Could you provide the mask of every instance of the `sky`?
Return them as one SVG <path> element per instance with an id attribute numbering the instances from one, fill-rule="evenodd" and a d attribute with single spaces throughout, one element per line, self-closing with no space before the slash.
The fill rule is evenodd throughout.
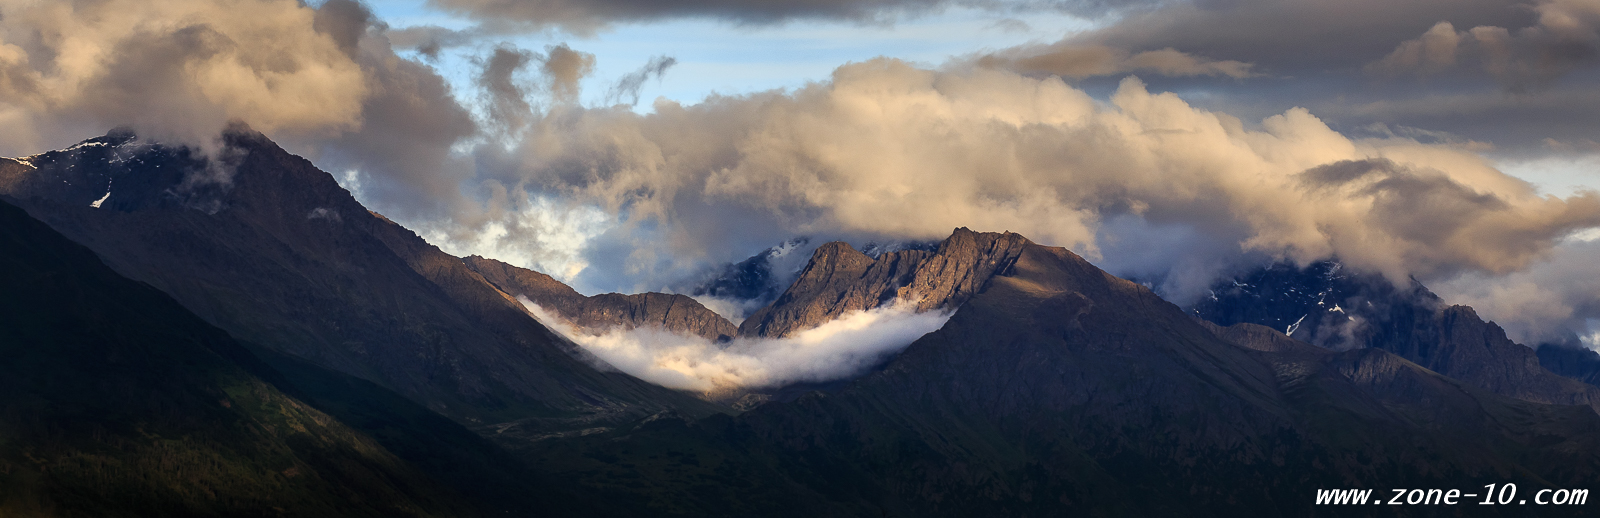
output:
<path id="1" fill-rule="evenodd" d="M 1522 342 L 1600 340 L 1600 238 L 1600 0 L 680 0 L 401 0 L 106 0 L 95 2 L 0 1 L 0 155 L 20 156 L 63 147 L 122 125 L 148 138 L 214 149 L 229 121 L 242 121 L 332 173 L 366 205 L 412 228 L 451 253 L 485 255 L 550 273 L 585 292 L 675 290 L 715 268 L 799 236 L 863 244 L 939 240 L 956 227 L 1019 232 L 1042 244 L 1068 247 L 1115 274 L 1148 279 L 1162 295 L 1182 303 L 1218 279 L 1270 261 L 1310 262 L 1330 258 L 1401 281 L 1415 276 L 1453 302 L 1470 303 Z"/>
<path id="2" fill-rule="evenodd" d="M 670 19 L 647 23 L 626 23 L 593 35 L 579 36 L 558 30 L 499 35 L 440 55 L 438 66 L 460 91 L 472 91 L 473 58 L 483 54 L 484 49 L 506 42 L 533 49 L 564 43 L 596 56 L 595 72 L 584 80 L 584 104 L 606 104 L 606 93 L 614 82 L 659 56 L 671 56 L 677 61 L 670 73 L 651 80 L 639 91 L 643 102 L 635 108 L 648 113 L 653 98 L 662 97 L 687 104 L 697 103 L 713 92 L 729 95 L 803 86 L 806 82 L 825 80 L 839 64 L 887 56 L 936 66 L 954 55 L 1052 40 L 1066 33 L 1091 28 L 1095 22 L 1065 13 L 1035 15 L 1027 23 L 1000 13 L 958 7 L 951 12 L 925 16 L 893 24 L 800 21 L 771 25 L 745 25 L 704 18 Z M 472 20 L 428 8 L 426 1 L 401 0 L 369 3 L 374 13 L 393 28 L 432 26 L 464 31 L 474 25 Z"/>

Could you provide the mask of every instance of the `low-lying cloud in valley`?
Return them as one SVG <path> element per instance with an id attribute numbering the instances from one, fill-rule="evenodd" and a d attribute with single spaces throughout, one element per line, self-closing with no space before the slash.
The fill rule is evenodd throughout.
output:
<path id="1" fill-rule="evenodd" d="M 843 315 L 839 318 L 783 338 L 738 338 L 721 343 L 701 337 L 676 333 L 656 327 L 616 328 L 594 333 L 578 329 L 533 302 L 518 298 L 541 322 L 572 340 L 607 365 L 645 380 L 671 388 L 703 392 L 741 388 L 756 389 L 796 383 L 832 381 L 856 376 L 875 366 L 924 335 L 941 328 L 953 313 L 945 311 L 915 312 L 913 304 L 892 304 Z"/>

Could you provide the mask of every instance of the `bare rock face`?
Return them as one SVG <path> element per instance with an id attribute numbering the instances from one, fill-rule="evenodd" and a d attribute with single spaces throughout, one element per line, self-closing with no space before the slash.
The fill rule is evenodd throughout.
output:
<path id="1" fill-rule="evenodd" d="M 1380 348 L 1433 371 L 1496 394 L 1539 403 L 1586 405 L 1600 410 L 1600 389 L 1550 371 L 1534 350 L 1511 341 L 1496 323 L 1483 321 L 1471 307 L 1448 305 L 1417 281 L 1399 287 L 1377 275 L 1350 271 L 1328 261 L 1303 268 L 1275 264 L 1236 279 L 1221 281 L 1212 289 L 1212 296 L 1193 305 L 1190 313 L 1220 326 L 1254 323 L 1286 333 L 1289 337 L 1333 350 Z"/>
<path id="2" fill-rule="evenodd" d="M 1028 240 L 1020 235 L 1009 233 L 979 233 L 960 227 L 934 251 L 908 250 L 886 253 L 875 260 L 842 242 L 827 243 L 818 248 L 810 262 L 789 289 L 769 306 L 754 313 L 741 324 L 739 332 L 742 336 L 781 337 L 828 322 L 850 312 L 872 309 L 898 300 L 912 304 L 919 311 L 957 307 L 983 288 L 989 280 L 1015 262 Z"/>
<path id="3" fill-rule="evenodd" d="M 587 330 L 598 331 L 613 328 L 631 329 L 644 326 L 656 326 L 672 331 L 694 334 L 713 340 L 729 340 L 737 334 L 738 328 L 725 318 L 708 309 L 691 297 L 679 294 L 648 293 L 628 295 L 610 293 L 586 297 L 548 275 L 479 256 L 471 256 L 463 260 L 467 266 L 508 294 L 523 296 L 545 308 L 554 311 L 574 325 Z"/>

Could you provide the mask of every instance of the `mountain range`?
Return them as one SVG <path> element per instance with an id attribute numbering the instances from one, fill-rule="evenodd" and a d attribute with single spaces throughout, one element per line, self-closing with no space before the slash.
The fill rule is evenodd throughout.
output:
<path id="1" fill-rule="evenodd" d="M 1419 283 L 1403 286 L 1328 262 L 1304 267 L 1272 265 L 1222 283 L 1192 307 L 1176 307 L 1144 286 L 1110 275 L 1067 249 L 1039 245 L 1020 235 L 958 229 L 938 243 L 857 250 L 843 242 L 821 243 L 780 291 L 771 251 L 727 268 L 689 294 L 729 295 L 762 304 L 736 323 L 686 294 L 581 294 L 547 275 L 484 257 L 455 258 L 361 204 L 327 174 L 247 128 L 235 127 L 211 156 L 117 132 L 59 151 L 0 162 L 0 233 L 5 237 L 4 415 L 0 507 L 8 515 L 616 515 L 773 516 L 1316 515 L 1315 490 L 1350 487 L 1460 487 L 1512 482 L 1523 488 L 1581 488 L 1600 474 L 1599 356 L 1519 346 L 1467 307 L 1446 305 Z M 656 386 L 617 370 L 537 320 L 523 301 L 545 308 L 582 332 L 655 327 L 712 342 L 786 337 L 854 313 L 892 305 L 953 313 L 946 323 L 860 376 L 823 385 L 766 388 L 765 404 L 728 406 L 725 400 Z M 1518 509 L 1487 506 L 1472 513 L 1515 515 Z"/>

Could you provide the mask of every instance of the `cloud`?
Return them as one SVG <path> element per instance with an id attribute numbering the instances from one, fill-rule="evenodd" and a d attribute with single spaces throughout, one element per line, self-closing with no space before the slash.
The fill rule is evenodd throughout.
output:
<path id="1" fill-rule="evenodd" d="M 1513 0 L 1416 0 L 1401 2 L 1382 0 L 1351 0 L 1336 2 L 1321 0 L 1237 0 L 1226 2 L 1179 1 L 1162 3 L 1156 8 L 1135 11 L 1105 27 L 1067 38 L 1070 43 L 1103 45 L 1134 52 L 1168 48 L 1218 59 L 1228 59 L 1257 64 L 1261 73 L 1276 76 L 1306 76 L 1322 71 L 1359 71 L 1364 66 L 1391 53 L 1400 42 L 1413 39 L 1445 20 L 1456 27 L 1495 26 L 1525 27 L 1533 22 L 1532 2 Z"/>
<path id="2" fill-rule="evenodd" d="M 1368 70 L 1397 75 L 1404 72 L 1413 71 L 1423 74 L 1434 73 L 1455 65 L 1457 53 L 1462 37 L 1449 22 L 1440 22 L 1419 38 L 1404 42 L 1385 58 L 1367 66 Z"/>
<path id="3" fill-rule="evenodd" d="M 593 54 L 573 50 L 565 44 L 547 46 L 547 52 L 542 62 L 541 71 L 548 82 L 547 87 L 550 96 L 554 101 L 562 103 L 575 103 L 580 92 L 579 81 L 593 72 L 595 61 Z"/>
<path id="4" fill-rule="evenodd" d="M 360 67 L 351 57 L 350 10 L 345 3 L 330 2 L 327 15 L 292 0 L 244 0 L 232 2 L 108 0 L 96 2 L 6 2 L 0 9 L 0 118 L 9 128 L 0 141 L 0 154 L 32 153 L 52 144 L 73 141 L 118 125 L 132 126 L 151 136 L 207 142 L 233 119 L 242 119 L 262 131 L 311 133 L 352 128 L 360 125 L 362 100 L 371 92 Z"/>
<path id="5" fill-rule="evenodd" d="M 1590 114 L 1600 110 L 1593 86 L 1600 79 L 1599 20 L 1594 0 L 1418 0 L 1399 2 L 1380 0 L 1233 0 L 1155 2 L 1126 6 L 1101 26 L 1046 45 L 1034 44 L 989 52 L 974 61 L 1035 76 L 1057 74 L 1092 92 L 1108 92 L 1127 74 L 1140 74 L 1153 88 L 1181 92 L 1197 106 L 1254 121 L 1296 107 L 1308 108 L 1335 128 L 1355 128 L 1380 123 L 1455 134 L 1465 139 L 1493 144 L 1498 155 L 1539 153 L 1544 139 L 1581 140 L 1593 133 Z M 1148 62 L 1127 59 L 1149 54 Z M 1440 109 L 1443 100 L 1451 100 L 1449 110 Z"/>
<path id="6" fill-rule="evenodd" d="M 1593 336 L 1600 333 L 1600 263 L 1594 259 L 1600 256 L 1600 241 L 1592 231 L 1588 240 L 1572 239 L 1554 248 L 1549 256 L 1536 262 L 1525 270 L 1502 276 L 1470 274 L 1432 287 L 1450 303 L 1472 306 L 1480 315 L 1501 325 L 1513 340 L 1530 345 L 1545 343 L 1565 343 L 1575 338 L 1585 340 L 1590 348 L 1600 349 Z"/>
<path id="7" fill-rule="evenodd" d="M 722 344 L 701 337 L 676 334 L 657 328 L 612 329 L 596 334 L 583 333 L 527 299 L 518 298 L 541 322 L 563 334 L 609 366 L 653 383 L 671 388 L 704 392 L 740 388 L 764 388 L 802 382 L 824 382 L 852 377 L 865 372 L 926 334 L 943 326 L 952 313 L 936 311 L 917 313 L 911 304 L 889 305 L 848 315 L 782 339 L 739 338 Z"/>
<path id="8" fill-rule="evenodd" d="M 1483 25 L 1459 32 L 1448 21 L 1442 21 L 1418 38 L 1403 42 L 1385 58 L 1369 65 L 1367 70 L 1394 75 L 1410 72 L 1426 75 L 1436 73 L 1456 65 L 1458 53 L 1469 52 L 1482 69 L 1512 91 L 1525 91 L 1531 88 L 1541 88 L 1579 67 L 1600 60 L 1600 3 L 1592 0 L 1546 0 L 1533 8 L 1539 13 L 1537 24 L 1513 31 L 1504 27 Z"/>
<path id="9" fill-rule="evenodd" d="M 533 110 L 530 100 L 531 93 L 528 86 L 517 80 L 514 76 L 530 63 L 536 61 L 536 56 L 533 52 L 516 48 L 508 45 L 503 45 L 496 48 L 483 64 L 483 68 L 477 80 L 478 85 L 483 93 L 483 103 L 486 108 L 489 120 L 507 130 L 517 130 L 524 126 Z"/>
<path id="10" fill-rule="evenodd" d="M 629 107 L 638 104 L 641 86 L 650 78 L 654 77 L 659 80 L 667 70 L 677 64 L 677 60 L 669 56 L 655 56 L 639 69 L 623 76 L 612 88 L 606 97 L 608 103 L 621 103 L 623 98 L 627 98 Z"/>
<path id="11" fill-rule="evenodd" d="M 382 210 L 392 216 L 438 219 L 462 216 L 450 213 L 468 203 L 461 183 L 471 178 L 470 158 L 453 151 L 457 143 L 480 136 L 480 124 L 457 99 L 457 94 L 433 67 L 396 56 L 385 30 L 367 30 L 358 43 L 357 59 L 369 92 L 359 105 L 361 124 L 330 136 L 317 134 L 303 135 L 267 132 L 290 150 L 310 156 L 322 168 L 351 177 L 346 187 L 360 187 L 358 194 L 365 200 L 383 200 Z M 363 175 L 376 176 L 378 181 L 361 181 Z"/>
<path id="12" fill-rule="evenodd" d="M 1142 72 L 1154 72 L 1162 75 L 1178 77 L 1203 76 L 1222 76 L 1237 79 L 1252 77 L 1251 64 L 1232 60 L 1218 61 L 1196 56 L 1168 48 L 1131 54 L 1127 51 L 1101 45 L 1079 45 L 1066 43 L 1052 45 L 1032 46 L 1010 49 L 1005 52 L 985 55 L 975 60 L 978 66 L 1007 69 L 1030 75 L 1053 75 L 1070 78 L 1080 78 Z"/>
<path id="13" fill-rule="evenodd" d="M 446 48 L 461 46 L 477 41 L 486 35 L 477 30 L 470 29 L 462 30 L 450 29 L 434 25 L 418 25 L 389 30 L 388 36 L 392 44 L 397 48 L 414 50 L 431 60 L 438 60 L 441 52 Z"/>
<path id="14" fill-rule="evenodd" d="M 350 0 L 326 0 L 314 8 L 296 0 L 167 1 L 107 0 L 94 2 L 3 2 L 0 9 L 0 122 L 8 128 L 0 137 L 0 155 L 24 155 L 63 146 L 117 127 L 131 127 L 144 139 L 187 144 L 215 154 L 220 132 L 234 121 L 243 122 L 291 149 L 359 182 L 361 174 L 380 175 L 382 181 L 364 182 L 371 198 L 389 201 L 403 212 L 445 219 L 444 212 L 464 205 L 459 177 L 448 173 L 467 169 L 454 162 L 470 158 L 451 151 L 453 146 L 478 134 L 477 124 L 435 69 L 394 54 L 385 27 L 360 3 Z"/>
<path id="15" fill-rule="evenodd" d="M 1143 4 L 1142 0 L 1129 1 L 979 0 L 801 0 L 746 2 L 731 0 L 695 0 L 664 2 L 645 0 L 430 0 L 429 5 L 474 18 L 490 25 L 517 26 L 524 30 L 559 28 L 572 34 L 587 35 L 619 23 L 681 18 L 710 18 L 741 24 L 774 24 L 797 20 L 830 20 L 863 23 L 890 23 L 900 19 L 939 12 L 952 7 L 965 7 L 1000 12 L 1022 12 L 1045 9 L 1090 15 L 1103 14 L 1129 4 Z"/>
<path id="16" fill-rule="evenodd" d="M 710 99 L 694 107 L 659 101 L 651 115 L 618 109 L 566 109 L 546 112 L 500 162 L 492 177 L 509 191 L 553 197 L 610 214 L 612 227 L 596 236 L 587 254 L 589 286 L 601 289 L 654 289 L 798 235 L 880 241 L 941 239 L 957 226 L 1018 232 L 1042 243 L 1072 247 L 1120 274 L 1151 273 L 1124 270 L 1152 227 L 1179 229 L 1218 244 L 1210 263 L 1224 265 L 1261 255 L 1305 262 L 1337 256 L 1353 266 L 1404 277 L 1444 278 L 1465 271 L 1504 273 L 1527 266 L 1572 230 L 1600 225 L 1600 195 L 1589 190 L 1565 199 L 1543 197 L 1529 184 L 1500 172 L 1468 145 L 1426 143 L 1404 137 L 1356 138 L 1339 133 L 1303 108 L 1265 118 L 1255 130 L 1230 115 L 1197 109 L 1172 93 L 1151 93 L 1140 81 L 1126 80 L 1105 103 L 1054 78 L 1035 78 L 997 69 L 924 70 L 892 59 L 840 66 L 831 80 L 795 90 Z M 1144 225 L 1106 226 L 1122 216 L 1142 220 Z"/>
<path id="17" fill-rule="evenodd" d="M 1032 27 L 1024 21 L 1016 18 L 1004 18 L 994 22 L 988 28 L 1010 33 L 1026 33 L 1031 31 Z"/>

